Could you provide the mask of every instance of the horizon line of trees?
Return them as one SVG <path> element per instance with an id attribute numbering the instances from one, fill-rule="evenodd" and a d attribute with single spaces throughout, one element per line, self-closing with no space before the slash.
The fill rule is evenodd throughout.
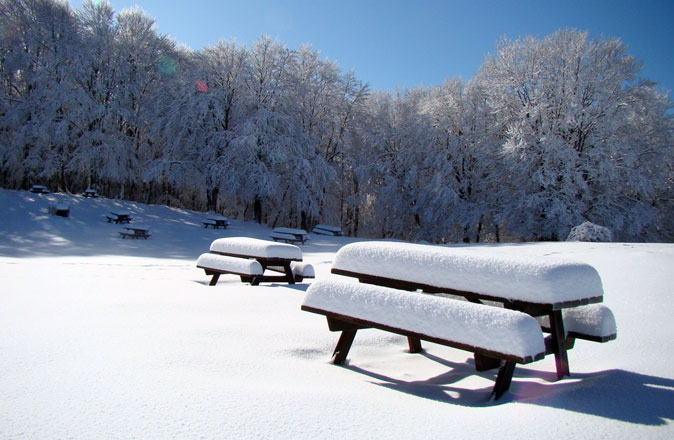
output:
<path id="1" fill-rule="evenodd" d="M 249 47 L 225 41 L 195 52 L 156 32 L 153 19 L 137 8 L 116 13 L 107 2 L 87 1 L 76 11 L 60 0 L 0 0 L 0 187 L 25 189 L 36 183 L 75 193 L 92 186 L 106 196 L 221 213 L 232 217 L 266 224 L 310 228 L 317 223 L 340 224 L 348 234 L 436 242 L 471 241 L 564 240 L 571 228 L 587 220 L 609 228 L 618 240 L 674 241 L 674 124 L 671 99 L 652 83 L 638 77 L 641 67 L 620 40 L 590 39 L 587 33 L 568 28 L 544 38 L 503 39 L 471 80 L 451 79 L 438 86 L 390 92 L 370 90 L 367 84 L 305 45 L 295 50 L 264 36 Z"/>

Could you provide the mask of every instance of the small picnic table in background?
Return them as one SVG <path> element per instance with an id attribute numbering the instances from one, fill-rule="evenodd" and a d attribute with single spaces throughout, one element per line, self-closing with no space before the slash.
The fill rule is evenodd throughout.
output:
<path id="1" fill-rule="evenodd" d="M 117 224 L 130 223 L 132 219 L 129 213 L 123 212 L 109 212 L 115 217 L 107 216 L 106 214 L 106 218 L 108 222 L 113 222 Z"/>
<path id="2" fill-rule="evenodd" d="M 321 235 L 338 236 L 343 236 L 344 234 L 340 227 L 327 225 L 317 224 L 312 231 L 313 233 Z"/>
<path id="3" fill-rule="evenodd" d="M 206 217 L 206 221 L 202 222 L 205 228 L 212 227 L 215 229 L 220 228 L 227 229 L 229 226 L 229 219 L 225 217 L 221 216 Z"/>
<path id="4" fill-rule="evenodd" d="M 98 197 L 96 190 L 92 189 L 87 189 L 81 194 L 86 198 L 90 197 L 94 198 Z"/>
<path id="5" fill-rule="evenodd" d="M 290 244 L 299 243 L 305 244 L 305 242 L 309 239 L 306 231 L 302 229 L 287 228 L 283 227 L 277 227 L 279 228 L 274 228 L 270 236 L 274 241 L 282 241 Z"/>
<path id="6" fill-rule="evenodd" d="M 149 229 L 145 227 L 134 226 L 136 227 L 125 227 L 126 231 L 121 231 L 119 232 L 123 239 L 129 237 L 127 238 L 137 239 L 141 238 L 145 239 L 150 238 Z"/>
<path id="7" fill-rule="evenodd" d="M 30 189 L 29 191 L 33 193 L 40 194 L 47 194 L 51 192 L 44 186 L 40 185 L 33 185 Z"/>

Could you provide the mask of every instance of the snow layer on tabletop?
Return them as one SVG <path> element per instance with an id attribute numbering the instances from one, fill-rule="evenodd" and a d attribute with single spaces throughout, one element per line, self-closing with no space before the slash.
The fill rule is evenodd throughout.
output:
<path id="1" fill-rule="evenodd" d="M 211 243 L 210 250 L 213 252 L 219 252 L 265 258 L 282 258 L 302 260 L 302 252 L 300 248 L 294 245 L 274 242 L 270 241 L 246 237 L 230 237 L 217 239 Z"/>
<path id="2" fill-rule="evenodd" d="M 404 291 L 360 283 L 354 283 L 332 278 L 314 282 L 307 291 L 303 305 L 353 317 L 388 326 L 449 340 L 498 352 L 522 357 L 533 356 L 545 352 L 542 332 L 538 323 L 534 318 L 521 312 L 419 293 Z"/>
<path id="3" fill-rule="evenodd" d="M 234 272 L 255 275 L 260 275 L 263 273 L 263 269 L 260 263 L 256 260 L 225 256 L 216 254 L 204 253 L 197 259 L 197 266 Z"/>
<path id="4" fill-rule="evenodd" d="M 603 295 L 602 281 L 594 267 L 584 263 L 547 256 L 539 257 L 491 253 L 488 248 L 458 248 L 395 242 L 359 242 L 347 245 L 340 249 L 335 258 L 333 268 L 354 272 L 386 277 L 440 287 L 544 304 L 584 299 Z"/>

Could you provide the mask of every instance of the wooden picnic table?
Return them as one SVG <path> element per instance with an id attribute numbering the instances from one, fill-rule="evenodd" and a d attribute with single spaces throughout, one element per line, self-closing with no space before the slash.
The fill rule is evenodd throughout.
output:
<path id="1" fill-rule="evenodd" d="M 322 235 L 339 236 L 343 236 L 344 234 L 340 227 L 320 224 L 319 224 L 314 227 L 315 228 L 311 231 L 316 234 Z"/>
<path id="2" fill-rule="evenodd" d="M 229 227 L 229 219 L 225 217 L 221 216 L 213 216 L 208 218 L 207 216 L 206 221 L 202 222 L 205 228 L 212 227 L 215 229 L 221 228 L 226 229 Z"/>
<path id="3" fill-rule="evenodd" d="M 113 222 L 117 224 L 130 223 L 132 219 L 129 213 L 123 212 L 109 212 L 115 217 L 107 216 L 106 217 L 108 222 Z"/>
<path id="4" fill-rule="evenodd" d="M 302 252 L 297 246 L 244 237 L 231 237 L 215 240 L 210 247 L 210 253 L 244 259 L 253 259 L 260 263 L 263 272 L 270 270 L 284 275 L 254 275 L 240 274 L 242 282 L 249 282 L 254 285 L 263 282 L 286 282 L 290 284 L 295 284 L 296 278 L 292 268 L 292 262 L 302 262 Z"/>
<path id="5" fill-rule="evenodd" d="M 134 227 L 128 226 L 123 228 L 127 231 L 121 231 L 120 234 L 123 238 L 139 239 L 141 238 L 145 239 L 150 238 L 149 229 L 145 227 L 134 226 Z"/>
<path id="6" fill-rule="evenodd" d="M 81 194 L 86 198 L 90 197 L 94 198 L 98 197 L 96 190 L 91 189 L 87 189 Z"/>
<path id="7" fill-rule="evenodd" d="M 299 243 L 305 244 L 305 243 L 309 238 L 306 230 L 300 229 L 282 227 L 278 227 L 273 229 L 272 234 L 270 234 L 271 238 L 275 241 L 283 241 L 290 244 Z"/>
<path id="8" fill-rule="evenodd" d="M 45 187 L 46 186 L 41 185 L 33 185 L 29 190 L 30 192 L 38 194 L 47 194 L 51 192 Z"/>
<path id="9" fill-rule="evenodd" d="M 558 379 L 570 375 L 567 350 L 571 348 L 575 337 L 600 342 L 604 342 L 616 338 L 615 334 L 596 337 L 579 334 L 567 335 L 564 326 L 563 311 L 586 305 L 603 302 L 603 292 L 601 288 L 601 280 L 592 280 L 593 275 L 599 278 L 594 269 L 588 266 L 594 274 L 582 267 L 587 279 L 581 280 L 591 287 L 586 289 L 588 293 L 571 292 L 568 297 L 556 300 L 553 295 L 540 299 L 525 296 L 519 297 L 517 289 L 502 282 L 493 283 L 499 288 L 510 289 L 506 295 L 495 291 L 485 292 L 457 289 L 452 277 L 424 277 L 430 273 L 450 272 L 443 262 L 452 262 L 452 254 L 449 248 L 446 256 L 441 255 L 443 248 L 436 246 L 429 246 L 434 248 L 430 254 L 425 253 L 424 245 L 392 243 L 358 243 L 342 248 L 335 259 L 331 272 L 340 275 L 357 278 L 360 282 L 409 291 L 421 290 L 425 293 L 444 294 L 460 297 L 475 303 L 499 303 L 505 308 L 523 312 L 535 317 L 547 317 L 547 326 L 543 328 L 551 334 L 546 341 L 547 354 L 554 354 Z M 389 258 L 400 249 L 396 257 L 400 259 L 396 270 L 383 263 L 383 259 Z M 498 274 L 517 281 L 517 274 Z M 418 341 L 410 340 L 410 346 L 420 345 Z M 484 360 L 476 358 L 476 362 Z"/>

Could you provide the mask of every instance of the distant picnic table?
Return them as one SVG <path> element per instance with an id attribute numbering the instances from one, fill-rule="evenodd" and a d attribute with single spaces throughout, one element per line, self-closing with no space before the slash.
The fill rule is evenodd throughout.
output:
<path id="1" fill-rule="evenodd" d="M 291 244 L 300 243 L 304 244 L 309 239 L 306 230 L 302 229 L 298 229 L 282 227 L 274 228 L 270 236 L 274 241 L 282 241 Z"/>
<path id="2" fill-rule="evenodd" d="M 94 198 L 98 197 L 96 190 L 92 189 L 87 189 L 81 194 L 86 198 L 90 197 Z"/>
<path id="3" fill-rule="evenodd" d="M 106 214 L 106 218 L 108 222 L 113 222 L 117 224 L 130 223 L 132 219 L 129 213 L 123 212 L 110 212 L 111 216 Z"/>
<path id="4" fill-rule="evenodd" d="M 211 244 L 209 253 L 204 253 L 198 258 L 197 267 L 205 270 L 206 274 L 213 277 L 208 285 L 215 286 L 221 274 L 232 274 L 240 276 L 241 281 L 254 285 L 258 285 L 262 282 L 285 282 L 289 284 L 294 284 L 306 278 L 315 278 L 315 272 L 313 266 L 302 262 L 302 252 L 300 248 L 294 245 L 277 243 L 269 241 L 245 237 L 229 237 L 215 240 Z M 281 275 L 264 275 L 267 270 L 283 274 Z"/>
<path id="5" fill-rule="evenodd" d="M 316 234 L 322 235 L 339 236 L 343 236 L 344 234 L 340 227 L 320 224 L 319 224 L 314 227 L 315 228 L 311 231 Z"/>
<path id="6" fill-rule="evenodd" d="M 41 185 L 33 185 L 29 190 L 30 192 L 38 194 L 47 194 L 51 192 L 45 187 L 46 186 Z"/>
<path id="7" fill-rule="evenodd" d="M 211 227 L 215 229 L 221 228 L 226 229 L 229 227 L 229 219 L 225 217 L 221 216 L 213 216 L 205 218 L 206 220 L 202 222 L 205 228 Z"/>
<path id="8" fill-rule="evenodd" d="M 149 229 L 145 227 L 138 227 L 140 226 L 130 227 L 131 226 L 123 228 L 127 231 L 121 231 L 119 232 L 123 239 L 125 238 L 138 239 L 142 238 L 145 239 L 149 238 L 151 236 L 149 233 Z"/>

